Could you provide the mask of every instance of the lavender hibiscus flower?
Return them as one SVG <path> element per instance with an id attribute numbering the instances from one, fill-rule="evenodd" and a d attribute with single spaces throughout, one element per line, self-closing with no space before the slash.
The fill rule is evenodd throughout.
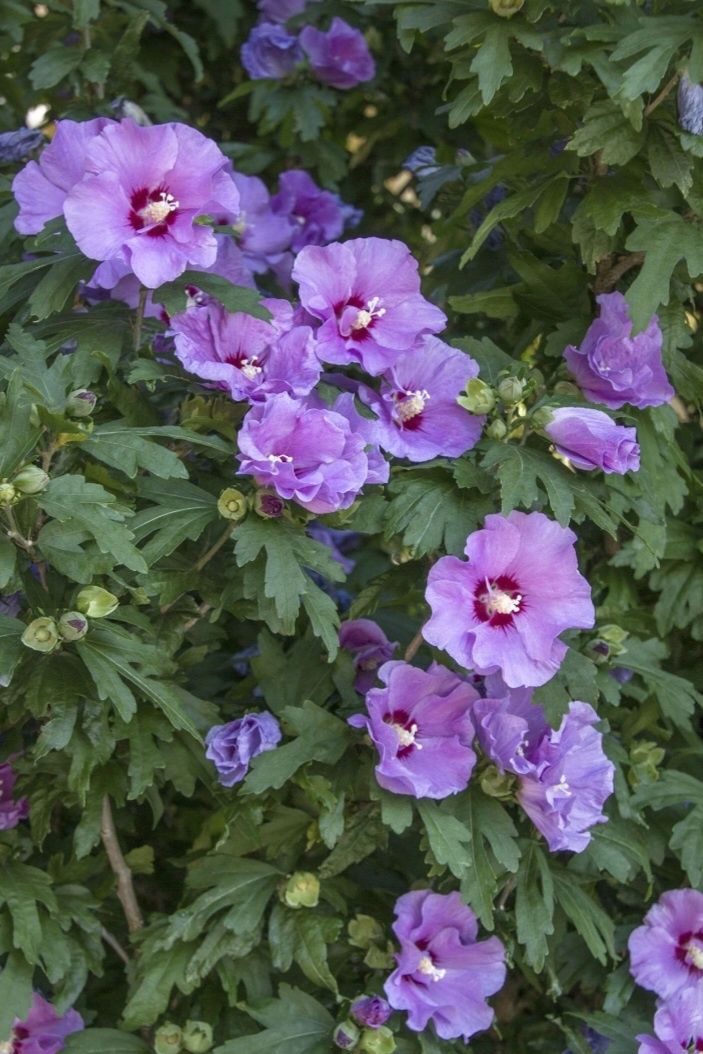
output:
<path id="1" fill-rule="evenodd" d="M 269 22 L 261 22 L 252 29 L 248 39 L 243 45 L 240 52 L 242 64 L 252 79 L 283 79 L 302 61 L 303 55 L 297 36 L 289 33 L 279 25 Z"/>
<path id="2" fill-rule="evenodd" d="M 385 688 L 372 688 L 366 695 L 367 716 L 360 714 L 349 718 L 349 725 L 367 730 L 380 756 L 375 771 L 379 785 L 393 793 L 440 799 L 464 790 L 467 786 L 477 758 L 471 747 L 474 736 L 470 705 L 478 699 L 478 693 L 459 677 L 434 662 L 426 672 L 401 661 L 386 663 L 377 673 Z"/>
<path id="3" fill-rule="evenodd" d="M 364 1027 L 375 1029 L 382 1027 L 391 1015 L 391 1008 L 387 1001 L 381 996 L 363 996 L 351 1003 L 350 1012 L 353 1018 Z"/>
<path id="4" fill-rule="evenodd" d="M 416 347 L 400 356 L 383 377 L 379 395 L 367 388 L 360 389 L 360 396 L 374 411 L 378 417 L 377 439 L 381 447 L 398 457 L 404 457 L 414 462 L 423 462 L 438 456 L 457 457 L 473 447 L 478 441 L 485 418 L 471 415 L 457 405 L 456 400 L 468 381 L 478 375 L 478 365 L 467 355 L 451 347 L 435 337 L 428 336 Z"/>
<path id="5" fill-rule="evenodd" d="M 350 89 L 360 83 L 371 80 L 375 74 L 375 64 L 362 33 L 351 26 L 339 17 L 335 17 L 326 33 L 311 26 L 306 26 L 300 33 L 300 43 L 309 61 L 312 70 L 317 79 L 323 83 L 342 90 Z"/>
<path id="6" fill-rule="evenodd" d="M 171 319 L 171 328 L 175 335 L 175 353 L 187 370 L 227 391 L 234 400 L 248 399 L 253 402 L 263 401 L 271 394 L 282 392 L 295 396 L 305 395 L 313 389 L 319 378 L 321 367 L 315 352 L 312 330 L 308 327 L 295 327 L 282 335 L 270 324 L 243 313 L 230 313 L 217 302 L 201 307 L 195 307 Z"/>
<path id="7" fill-rule="evenodd" d="M 645 916 L 643 925 L 634 930 L 629 939 L 630 969 L 637 984 L 666 1000 L 682 990 L 693 989 L 703 996 L 703 893 L 690 889 L 666 891 Z"/>
<path id="8" fill-rule="evenodd" d="M 251 759 L 264 752 L 274 749 L 281 740 L 281 731 L 278 722 L 271 714 L 265 712 L 256 714 L 247 714 L 240 718 L 228 723 L 212 727 L 206 737 L 206 757 L 214 763 L 218 773 L 218 780 L 223 786 L 230 787 L 244 779 L 247 773 Z"/>
<path id="9" fill-rule="evenodd" d="M 63 1048 L 67 1036 L 84 1028 L 83 1019 L 77 1011 L 70 1009 L 61 1017 L 52 1005 L 34 992 L 30 1010 L 24 1020 L 15 1019 L 10 1039 L 10 1054 L 58 1054 Z"/>
<path id="10" fill-rule="evenodd" d="M 237 213 L 240 194 L 227 170 L 229 162 L 214 143 L 195 130 L 179 123 L 141 127 L 126 119 L 119 124 L 110 124 L 87 147 L 85 177 L 71 189 L 63 205 L 67 223 L 81 251 L 92 259 L 128 265 L 143 285 L 153 288 L 180 275 L 189 265 L 202 269 L 212 266 L 217 256 L 217 240 L 211 229 L 194 221 L 205 214 Z"/>
<path id="11" fill-rule="evenodd" d="M 703 990 L 689 988 L 678 993 L 665 1003 L 659 1006 L 654 1018 L 654 1027 L 655 1037 L 640 1034 L 636 1037 L 640 1044 L 638 1054 L 697 1054 L 703 1050 Z"/>
<path id="12" fill-rule="evenodd" d="M 363 436 L 353 432 L 346 418 L 330 409 L 307 405 L 283 393 L 269 397 L 265 403 L 254 406 L 246 416 L 239 434 L 240 475 L 253 475 L 258 485 L 272 487 L 282 499 L 295 501 L 310 512 L 326 513 L 350 507 L 369 476 L 369 462 L 364 449 L 366 444 Z"/>
<path id="13" fill-rule="evenodd" d="M 458 663 L 483 675 L 500 671 L 508 687 L 543 685 L 556 673 L 568 649 L 557 637 L 568 628 L 591 628 L 595 622 L 589 583 L 578 572 L 573 533 L 540 513 L 512 512 L 506 517 L 494 513 L 486 517 L 484 528 L 468 536 L 465 548 L 468 563 L 452 556 L 443 557 L 431 568 L 425 595 L 433 612 L 422 633 L 429 643 L 446 650 Z"/>
<path id="14" fill-rule="evenodd" d="M 32 129 L 24 127 L 14 130 L 0 133 L 0 163 L 5 164 L 17 163 L 25 160 L 29 154 L 38 149 L 47 142 L 43 134 L 39 129 Z"/>
<path id="15" fill-rule="evenodd" d="M 589 400 L 617 409 L 628 403 L 640 408 L 664 404 L 673 397 L 674 391 L 667 379 L 662 363 L 662 334 L 657 316 L 653 316 L 645 330 L 633 337 L 629 307 L 622 293 L 614 292 L 596 297 L 601 309 L 600 317 L 592 323 L 579 347 L 568 345 L 564 352 L 567 366 Z"/>
<path id="16" fill-rule="evenodd" d="M 290 216 L 273 213 L 271 199 L 265 184 L 257 177 L 244 175 L 234 172 L 233 179 L 240 195 L 239 211 L 234 228 L 238 243 L 251 270 L 255 273 L 262 273 L 280 264 L 290 245 L 293 234 L 293 223 Z"/>
<path id="17" fill-rule="evenodd" d="M 475 1033 L 490 1027 L 494 1013 L 484 1000 L 499 990 L 505 981 L 504 948 L 497 936 L 477 942 L 478 927 L 475 915 L 463 902 L 458 892 L 442 895 L 425 890 L 410 892 L 400 897 L 395 905 L 396 919 L 393 930 L 400 943 L 400 953 L 396 955 L 397 967 L 385 983 L 386 996 L 393 1009 L 408 1011 L 407 1024 L 414 1031 L 423 1031 L 431 1019 L 439 1036 L 444 1039 L 463 1038 L 466 1043 Z"/>
<path id="18" fill-rule="evenodd" d="M 337 196 L 319 187 L 305 171 L 292 169 L 280 174 L 278 193 L 270 200 L 273 213 L 292 225 L 291 249 L 296 253 L 307 245 L 323 245 L 335 240 L 342 234 L 345 224 L 343 211 Z"/>
<path id="19" fill-rule="evenodd" d="M 300 284 L 300 297 L 303 307 L 322 322 L 317 334 L 318 354 L 323 361 L 340 364 L 360 363 L 367 372 L 376 375 L 391 367 L 402 352 L 411 349 L 421 335 L 442 331 L 446 323 L 445 315 L 421 295 L 417 262 L 403 242 L 376 238 L 367 238 L 332 244 L 325 247 L 307 246 L 297 255 L 291 277 Z"/>
<path id="20" fill-rule="evenodd" d="M 0 830 L 8 830 L 16 827 L 19 822 L 27 818 L 29 813 L 27 798 L 15 799 L 13 793 L 16 780 L 16 776 L 9 761 L 0 765 Z"/>
<path id="21" fill-rule="evenodd" d="M 368 619 L 357 619 L 343 622 L 339 631 L 339 641 L 342 648 L 354 656 L 354 668 L 356 672 L 355 689 L 361 694 L 365 694 L 375 683 L 378 669 L 385 663 L 392 658 L 398 646 L 398 642 L 390 642 L 379 625 Z"/>
<path id="22" fill-rule="evenodd" d="M 698 136 L 703 135 L 703 86 L 690 80 L 687 75 L 683 73 L 678 88 L 678 113 L 679 125 L 684 131 Z"/>
<path id="23" fill-rule="evenodd" d="M 606 414 L 598 410 L 576 407 L 551 409 L 552 418 L 543 430 L 554 444 L 557 452 L 568 458 L 573 466 L 586 470 L 601 469 L 607 474 L 611 473 L 624 474 L 629 471 L 638 471 L 640 462 L 640 452 L 635 429 L 618 425 Z"/>

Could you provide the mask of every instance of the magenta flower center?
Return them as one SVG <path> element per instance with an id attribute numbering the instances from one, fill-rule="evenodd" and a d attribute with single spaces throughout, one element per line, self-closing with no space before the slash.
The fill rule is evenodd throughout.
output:
<path id="1" fill-rule="evenodd" d="M 166 188 L 160 187 L 153 190 L 141 188 L 131 193 L 129 221 L 134 231 L 143 231 L 151 236 L 162 236 L 167 233 L 169 226 L 175 218 L 180 204 Z"/>
<path id="2" fill-rule="evenodd" d="M 259 357 L 254 355 L 247 357 L 239 353 L 232 356 L 228 356 L 225 361 L 240 370 L 244 377 L 248 380 L 253 381 L 263 371 L 263 366 Z"/>
<path id="3" fill-rule="evenodd" d="M 489 622 L 493 626 L 500 627 L 512 624 L 514 616 L 520 613 L 524 606 L 524 598 L 519 586 L 513 577 L 508 575 L 499 575 L 492 581 L 487 577 L 477 584 L 474 595 L 474 610 L 477 618 L 483 622 Z"/>
<path id="4" fill-rule="evenodd" d="M 359 308 L 356 316 L 356 320 L 351 323 L 351 329 L 356 330 L 367 329 L 371 324 L 375 318 L 381 318 L 386 314 L 386 309 L 379 306 L 382 302 L 380 297 L 373 297 L 367 302 L 366 307 Z"/>
<path id="5" fill-rule="evenodd" d="M 403 428 L 413 430 L 421 424 L 420 418 L 431 395 L 423 388 L 422 390 L 408 390 L 394 391 L 393 396 L 394 408 L 393 412 L 396 422 Z"/>
<path id="6" fill-rule="evenodd" d="M 412 720 L 405 711 L 397 711 L 385 715 L 383 719 L 385 723 L 390 725 L 397 737 L 398 742 L 397 757 L 402 758 L 412 753 L 413 749 L 422 750 L 422 744 L 417 742 L 417 736 L 419 731 L 417 723 Z"/>
<path id="7" fill-rule="evenodd" d="M 699 931 L 695 934 L 689 932 L 682 934 L 679 939 L 676 954 L 678 959 L 691 969 L 703 973 L 703 931 Z"/>

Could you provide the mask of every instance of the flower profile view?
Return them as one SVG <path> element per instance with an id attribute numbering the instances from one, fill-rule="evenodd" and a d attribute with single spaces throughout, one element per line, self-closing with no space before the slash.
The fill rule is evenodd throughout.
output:
<path id="1" fill-rule="evenodd" d="M 577 468 L 587 470 L 601 469 L 606 473 L 624 474 L 629 471 L 638 471 L 640 462 L 640 453 L 635 429 L 616 424 L 607 414 L 597 410 L 578 407 L 567 407 L 551 409 L 551 419 L 543 430 L 554 444 L 557 452 L 568 459 L 571 464 Z"/>
<path id="2" fill-rule="evenodd" d="M 512 511 L 507 517 L 493 513 L 486 517 L 484 528 L 468 536 L 465 549 L 468 562 L 452 556 L 441 557 L 430 570 L 426 593 L 432 616 L 422 629 L 425 640 L 442 649 L 465 668 L 483 675 L 499 671 L 508 687 L 541 686 L 556 673 L 566 653 L 566 645 L 557 638 L 567 628 L 591 628 L 595 621 L 589 583 L 579 574 L 574 544 L 577 536 L 543 514 Z"/>
<path id="3" fill-rule="evenodd" d="M 703 995 L 703 893 L 692 888 L 666 891 L 647 913 L 642 926 L 635 929 L 629 938 L 630 970 L 637 984 L 666 1000 L 680 991 L 691 989 Z"/>
<path id="4" fill-rule="evenodd" d="M 378 669 L 385 663 L 392 659 L 397 647 L 397 642 L 390 642 L 381 628 L 373 620 L 367 619 L 346 620 L 339 629 L 339 645 L 353 656 L 354 668 L 356 674 L 354 686 L 359 693 L 364 694 L 376 683 Z"/>
<path id="5" fill-rule="evenodd" d="M 305 26 L 300 35 L 300 44 L 309 62 L 315 77 L 323 83 L 338 89 L 347 90 L 360 83 L 371 80 L 375 74 L 375 63 L 362 33 L 338 17 L 334 17 L 328 30 L 324 32 L 311 26 Z"/>
<path id="6" fill-rule="evenodd" d="M 250 760 L 261 753 L 274 749 L 281 740 L 281 731 L 277 720 L 270 714 L 265 712 L 257 714 L 247 714 L 227 724 L 212 727 L 206 737 L 206 757 L 215 764 L 218 774 L 218 780 L 223 786 L 230 787 L 244 778 L 248 770 Z"/>

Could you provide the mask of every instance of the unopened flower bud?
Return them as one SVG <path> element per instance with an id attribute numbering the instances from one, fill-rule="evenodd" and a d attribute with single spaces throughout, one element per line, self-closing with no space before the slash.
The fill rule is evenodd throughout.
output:
<path id="1" fill-rule="evenodd" d="M 659 779 L 658 768 L 665 756 L 665 750 L 652 741 L 641 741 L 632 746 L 630 750 L 630 760 L 632 771 L 630 779 L 630 783 L 652 783 Z"/>
<path id="2" fill-rule="evenodd" d="M 385 933 L 379 922 L 372 917 L 365 914 L 358 913 L 348 924 L 349 943 L 355 947 L 366 949 L 373 944 L 383 940 Z"/>
<path id="3" fill-rule="evenodd" d="M 558 381 L 554 387 L 555 394 L 569 396 L 579 396 L 582 394 L 577 386 L 571 382 L 567 381 Z"/>
<path id="4" fill-rule="evenodd" d="M 236 522 L 241 520 L 246 516 L 247 510 L 247 500 L 245 495 L 240 491 L 234 488 L 227 488 L 221 492 L 217 504 L 218 511 L 223 518 Z"/>
<path id="5" fill-rule="evenodd" d="M 0 507 L 9 507 L 17 501 L 18 495 L 13 485 L 9 483 L 0 483 Z"/>
<path id="6" fill-rule="evenodd" d="M 595 639 L 587 644 L 587 649 L 591 658 L 598 666 L 606 663 L 611 653 L 610 645 L 606 641 L 599 639 Z"/>
<path id="7" fill-rule="evenodd" d="M 98 586 L 89 586 L 84 588 L 79 592 L 76 602 L 77 609 L 82 613 L 91 618 L 101 618 L 107 616 L 117 608 L 119 604 L 118 598 L 108 591 Z"/>
<path id="8" fill-rule="evenodd" d="M 495 798 L 499 800 L 508 800 L 513 797 L 515 781 L 514 777 L 508 773 L 501 773 L 495 765 L 488 765 L 480 777 L 480 784 L 482 789 L 487 796 Z"/>
<path id="9" fill-rule="evenodd" d="M 493 12 L 501 17 L 510 18 L 519 11 L 524 5 L 525 0 L 490 0 L 490 7 Z"/>
<path id="10" fill-rule="evenodd" d="M 94 392 L 86 389 L 76 389 L 69 394 L 66 405 L 66 413 L 70 416 L 76 418 L 82 418 L 90 416 L 96 405 L 97 401 L 97 397 Z"/>
<path id="11" fill-rule="evenodd" d="M 79 612 L 75 611 L 68 611 L 61 616 L 58 622 L 58 630 L 61 637 L 66 641 L 70 642 L 82 639 L 87 633 L 89 626 L 87 618 Z"/>
<path id="12" fill-rule="evenodd" d="M 487 414 L 492 410 L 495 404 L 495 394 L 492 388 L 479 378 L 473 378 L 466 384 L 466 393 L 459 396 L 457 400 L 460 406 L 475 414 Z"/>
<path id="13" fill-rule="evenodd" d="M 374 1029 L 365 1029 L 362 1033 L 358 1049 L 366 1054 L 392 1054 L 396 1047 L 396 1042 L 392 1031 L 385 1026 Z"/>
<path id="14" fill-rule="evenodd" d="M 33 650 L 44 653 L 52 652 L 59 643 L 59 634 L 55 620 L 50 617 L 40 617 L 29 623 L 21 637 L 22 644 Z"/>
<path id="15" fill-rule="evenodd" d="M 283 515 L 285 508 L 285 503 L 278 495 L 273 492 L 267 491 L 259 491 L 254 495 L 253 507 L 255 512 L 260 516 L 264 518 L 278 518 Z"/>
<path id="16" fill-rule="evenodd" d="M 45 488 L 49 481 L 49 476 L 44 470 L 37 466 L 31 465 L 27 465 L 13 478 L 12 485 L 24 495 L 31 495 L 39 493 Z"/>
<path id="17" fill-rule="evenodd" d="M 213 1042 L 213 1030 L 209 1023 L 201 1021 L 194 1021 L 188 1020 L 184 1026 L 182 1036 L 184 1049 L 190 1054 L 205 1054 L 211 1049 Z"/>
<path id="18" fill-rule="evenodd" d="M 553 411 L 548 407 L 541 407 L 532 414 L 530 420 L 532 427 L 537 430 L 542 430 L 548 426 L 553 417 Z"/>
<path id="19" fill-rule="evenodd" d="M 498 394 L 503 403 L 510 405 L 518 403 L 522 398 L 525 389 L 525 385 L 523 381 L 516 377 L 506 377 L 498 384 L 497 388 Z"/>
<path id="20" fill-rule="evenodd" d="M 367 1028 L 376 1029 L 384 1025 L 392 1013 L 391 1007 L 382 996 L 363 996 L 353 1001 L 350 1011 L 355 1020 Z"/>
<path id="21" fill-rule="evenodd" d="M 316 906 L 319 900 L 320 884 L 316 876 L 309 872 L 296 872 L 288 879 L 284 891 L 283 898 L 287 906 L 296 909 L 304 907 L 310 908 Z"/>
<path id="22" fill-rule="evenodd" d="M 154 1048 L 155 1054 L 179 1054 L 183 1048 L 182 1043 L 183 1034 L 181 1028 L 175 1024 L 168 1022 L 156 1029 L 154 1036 Z"/>
<path id="23" fill-rule="evenodd" d="M 599 636 L 609 644 L 618 646 L 622 645 L 629 635 L 628 631 L 615 624 L 607 624 L 599 628 Z"/>
<path id="24" fill-rule="evenodd" d="M 500 419 L 496 419 L 489 424 L 486 430 L 486 434 L 491 438 L 501 440 L 507 435 L 507 428 L 504 421 Z"/>
<path id="25" fill-rule="evenodd" d="M 333 1041 L 336 1046 L 344 1050 L 350 1050 L 354 1048 L 359 1040 L 360 1032 L 359 1028 L 349 1019 L 338 1025 L 333 1034 Z"/>

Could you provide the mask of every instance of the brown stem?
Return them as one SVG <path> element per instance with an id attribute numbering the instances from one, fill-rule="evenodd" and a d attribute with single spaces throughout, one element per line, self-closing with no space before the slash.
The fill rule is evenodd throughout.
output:
<path id="1" fill-rule="evenodd" d="M 597 294 L 612 290 L 622 276 L 630 270 L 643 264 L 645 257 L 645 252 L 638 251 L 627 255 L 623 257 L 616 263 L 599 270 L 594 285 L 594 292 Z"/>
<path id="2" fill-rule="evenodd" d="M 231 522 L 222 534 L 218 539 L 199 559 L 194 566 L 194 570 L 197 572 L 201 571 L 206 565 L 219 551 L 225 544 L 230 536 L 234 526 Z"/>
<path id="3" fill-rule="evenodd" d="M 679 73 L 677 71 L 653 100 L 644 108 L 644 116 L 649 116 L 669 94 L 676 84 L 679 78 Z"/>
<path id="4" fill-rule="evenodd" d="M 423 642 L 422 628 L 420 628 L 412 639 L 405 652 L 404 657 L 404 662 L 410 662 L 418 651 Z"/>
<path id="5" fill-rule="evenodd" d="M 42 454 L 42 468 L 44 472 L 49 473 L 52 460 L 55 454 L 60 448 L 58 442 L 52 441 Z"/>
<path id="6" fill-rule="evenodd" d="M 132 873 L 125 859 L 120 846 L 114 822 L 110 800 L 108 795 L 104 795 L 102 800 L 101 837 L 111 868 L 117 879 L 117 894 L 122 906 L 130 933 L 134 933 L 142 928 L 144 924 L 142 915 L 136 897 L 132 880 Z"/>
<path id="7" fill-rule="evenodd" d="M 101 936 L 104 942 L 112 948 L 125 965 L 129 965 L 130 961 L 129 956 L 123 947 L 119 942 L 115 936 L 102 926 L 101 931 Z"/>

